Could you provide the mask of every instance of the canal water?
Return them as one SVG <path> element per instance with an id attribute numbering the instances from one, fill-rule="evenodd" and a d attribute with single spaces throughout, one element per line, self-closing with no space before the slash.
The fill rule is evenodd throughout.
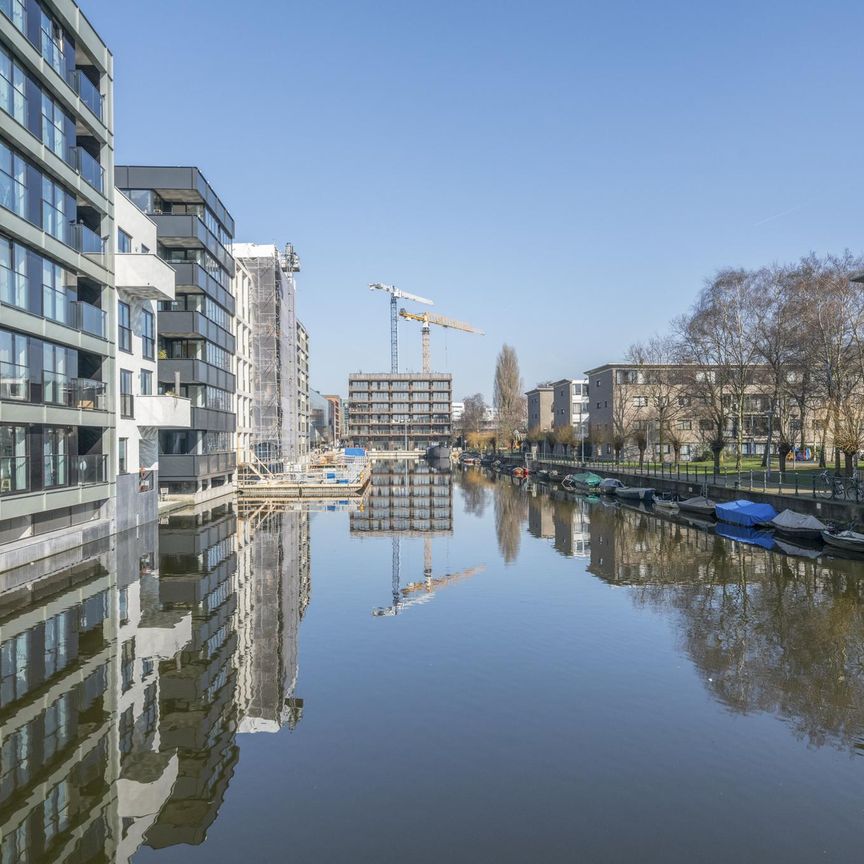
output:
<path id="1" fill-rule="evenodd" d="M 864 564 L 733 541 L 699 525 L 587 499 L 554 500 L 546 491 L 481 472 L 437 472 L 424 463 L 381 462 L 366 501 L 316 509 L 214 507 L 96 545 L 0 597 L 0 827 L 2 862 L 497 862 L 860 862 L 864 827 Z"/>

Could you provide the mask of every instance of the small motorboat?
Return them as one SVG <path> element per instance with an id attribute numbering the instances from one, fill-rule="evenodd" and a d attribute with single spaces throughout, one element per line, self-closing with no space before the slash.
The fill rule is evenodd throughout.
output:
<path id="1" fill-rule="evenodd" d="M 623 487 L 615 488 L 615 494 L 619 499 L 626 500 L 634 500 L 646 503 L 649 503 L 653 501 L 655 490 L 649 487 Z"/>
<path id="2" fill-rule="evenodd" d="M 537 479 L 541 481 L 548 482 L 550 473 L 549 471 L 544 469 L 537 470 Z"/>
<path id="3" fill-rule="evenodd" d="M 720 521 L 744 527 L 750 527 L 770 525 L 773 519 L 778 515 L 775 509 L 769 504 L 758 503 L 742 499 L 719 504 L 715 508 L 715 516 Z"/>
<path id="4" fill-rule="evenodd" d="M 598 491 L 607 495 L 614 495 L 620 489 L 625 488 L 623 482 L 615 478 L 605 478 L 598 485 Z"/>
<path id="5" fill-rule="evenodd" d="M 786 509 L 772 519 L 769 525 L 778 533 L 791 538 L 806 540 L 818 540 L 824 531 L 828 531 L 828 526 L 815 517 L 794 512 L 790 509 Z"/>
<path id="6" fill-rule="evenodd" d="M 847 552 L 852 552 L 864 555 L 864 534 L 849 530 L 833 533 L 826 530 L 821 532 L 822 539 L 828 546 L 843 550 Z"/>
<path id="7" fill-rule="evenodd" d="M 703 516 L 714 516 L 717 503 L 703 496 L 696 496 L 679 502 L 679 510 L 683 512 L 694 513 Z"/>
<path id="8" fill-rule="evenodd" d="M 679 502 L 671 497 L 657 497 L 655 496 L 653 500 L 653 504 L 656 509 L 668 512 L 677 512 L 679 509 Z"/>
<path id="9" fill-rule="evenodd" d="M 561 482 L 562 487 L 567 491 L 576 492 L 581 492 L 596 491 L 600 485 L 602 480 L 600 476 L 587 471 L 586 473 L 572 474 L 566 475 Z"/>

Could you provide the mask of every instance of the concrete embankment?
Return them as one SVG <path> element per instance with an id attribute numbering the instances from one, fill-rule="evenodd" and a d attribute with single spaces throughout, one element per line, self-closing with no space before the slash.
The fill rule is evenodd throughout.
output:
<path id="1" fill-rule="evenodd" d="M 529 463 L 534 470 L 556 470 L 563 475 L 588 470 L 601 476 L 618 478 L 628 486 L 642 486 L 654 488 L 658 493 L 671 493 L 683 498 L 704 494 L 718 503 L 743 498 L 756 502 L 771 504 L 778 512 L 788 508 L 800 513 L 813 515 L 824 521 L 832 521 L 838 523 L 864 522 L 864 503 L 826 498 L 802 487 L 797 495 L 767 490 L 750 489 L 746 486 L 737 486 L 711 482 L 712 478 L 709 473 L 707 484 L 700 475 L 698 480 L 673 477 L 662 477 L 627 469 L 616 470 L 614 465 L 600 467 L 593 465 L 589 468 L 581 469 L 577 465 L 563 466 L 558 462 L 537 461 Z M 519 457 L 506 460 L 515 463 L 524 464 L 524 460 Z"/>

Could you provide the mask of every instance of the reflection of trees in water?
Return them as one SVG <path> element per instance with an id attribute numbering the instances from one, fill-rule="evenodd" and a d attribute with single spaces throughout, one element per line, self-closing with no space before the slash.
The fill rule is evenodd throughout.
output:
<path id="1" fill-rule="evenodd" d="M 460 483 L 464 506 L 466 512 L 479 517 L 483 517 L 488 500 L 488 490 L 492 484 L 480 471 L 469 469 L 462 472 Z"/>
<path id="2" fill-rule="evenodd" d="M 495 483 L 495 515 L 496 531 L 499 549 L 506 563 L 511 563 L 517 559 L 520 547 L 522 523 L 527 520 L 528 514 L 527 497 L 521 489 L 505 476 Z"/>
<path id="3" fill-rule="evenodd" d="M 783 718 L 813 744 L 853 745 L 864 728 L 864 600 L 859 580 L 864 573 L 860 562 L 831 560 L 817 561 L 786 556 L 731 542 L 687 526 L 655 519 L 629 510 L 598 512 L 592 511 L 592 572 L 606 580 L 634 585 L 637 603 L 676 613 L 681 644 L 696 666 L 711 693 L 726 706 L 739 713 L 765 711 Z M 595 564 L 594 547 L 604 549 Z"/>

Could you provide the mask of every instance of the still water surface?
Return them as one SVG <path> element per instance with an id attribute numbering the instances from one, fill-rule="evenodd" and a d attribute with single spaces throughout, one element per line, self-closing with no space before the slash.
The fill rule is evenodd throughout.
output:
<path id="1" fill-rule="evenodd" d="M 423 463 L 378 463 L 371 493 L 362 509 L 243 513 L 228 505 L 123 537 L 25 593 L 0 598 L 2 656 L 0 806 L 2 864 L 14 862 L 526 862 L 761 862 L 860 861 L 864 829 L 864 565 L 848 560 L 792 556 L 728 540 L 689 524 L 603 503 L 553 499 L 545 492 L 479 473 L 436 473 Z"/>

